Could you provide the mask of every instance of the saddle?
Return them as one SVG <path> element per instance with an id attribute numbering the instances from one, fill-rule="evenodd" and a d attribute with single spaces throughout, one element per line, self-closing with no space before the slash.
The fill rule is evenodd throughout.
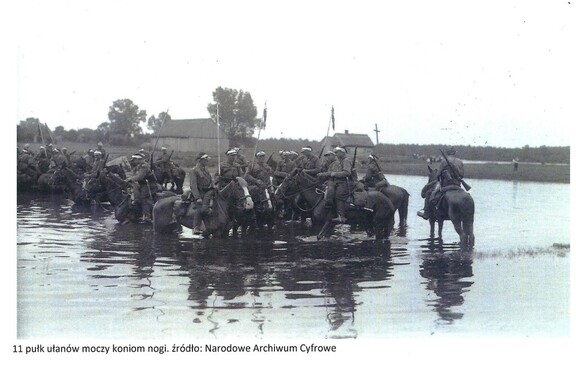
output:
<path id="1" fill-rule="evenodd" d="M 458 185 L 448 185 L 441 188 L 437 193 L 435 198 L 431 200 L 431 201 L 434 206 L 436 213 L 436 218 L 446 220 L 450 218 L 449 217 L 447 211 L 448 211 L 445 198 L 445 194 L 450 191 L 461 190 L 463 189 Z"/>

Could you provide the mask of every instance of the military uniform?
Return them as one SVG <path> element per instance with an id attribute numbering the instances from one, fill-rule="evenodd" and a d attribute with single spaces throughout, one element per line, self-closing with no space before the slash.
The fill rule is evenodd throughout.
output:
<path id="1" fill-rule="evenodd" d="M 446 159 L 442 158 L 439 166 L 438 173 L 438 178 L 442 187 L 449 185 L 461 185 L 460 179 L 464 177 L 464 166 L 462 161 L 458 158 L 453 155 L 448 155 L 447 157 L 449 164 L 447 163 Z M 449 169 L 451 165 L 452 169 Z"/>
<path id="2" fill-rule="evenodd" d="M 145 221 L 151 219 L 152 209 L 154 201 L 151 195 L 156 192 L 156 186 L 149 185 L 149 177 L 151 173 L 150 165 L 143 161 L 137 164 L 136 164 L 132 171 L 130 176 L 126 180 L 126 182 L 131 182 L 133 191 L 133 200 L 135 205 L 141 204 L 142 208 L 143 218 Z"/>
<path id="3" fill-rule="evenodd" d="M 346 201 L 350 194 L 353 183 L 350 183 L 352 172 L 352 165 L 351 160 L 344 155 L 333 162 L 325 173 L 320 173 L 318 177 L 328 178 L 327 188 L 325 195 L 325 204 L 327 208 L 331 208 L 336 200 L 336 209 L 341 221 L 345 222 L 346 206 Z"/>
<path id="4" fill-rule="evenodd" d="M 368 162 L 366 173 L 364 177 L 364 184 L 368 187 L 376 187 L 376 184 L 383 181 L 387 184 L 387 181 L 384 175 L 381 171 L 378 165 L 373 159 Z"/>
<path id="5" fill-rule="evenodd" d="M 295 162 L 296 162 L 297 167 L 302 169 L 306 173 L 311 174 L 309 175 L 316 176 L 321 170 L 321 166 L 319 158 L 314 155 L 310 154 L 308 155 L 303 155 L 297 158 Z"/>
<path id="6" fill-rule="evenodd" d="M 296 168 L 296 164 L 292 161 L 288 155 L 284 155 L 284 160 L 278 163 L 277 168 L 273 173 L 274 180 L 273 181 L 275 186 L 279 186 L 290 173 Z"/>
<path id="7" fill-rule="evenodd" d="M 221 188 L 233 181 L 236 177 L 243 176 L 243 171 L 240 165 L 234 162 L 223 162 L 220 167 L 220 173 L 217 177 L 217 181 L 220 188 Z"/>

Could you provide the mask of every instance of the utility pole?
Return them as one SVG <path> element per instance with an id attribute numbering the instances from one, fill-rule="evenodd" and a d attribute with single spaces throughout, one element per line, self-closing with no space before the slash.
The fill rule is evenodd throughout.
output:
<path id="1" fill-rule="evenodd" d="M 374 130 L 376 133 L 376 143 L 378 146 L 379 142 L 378 133 L 381 131 L 377 129 L 379 128 L 378 127 L 377 124 L 375 124 L 375 128 Z"/>

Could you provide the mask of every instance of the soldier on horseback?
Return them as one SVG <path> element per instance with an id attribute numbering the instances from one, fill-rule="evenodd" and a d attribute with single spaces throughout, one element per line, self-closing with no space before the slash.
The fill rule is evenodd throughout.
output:
<path id="1" fill-rule="evenodd" d="M 276 169 L 273 174 L 274 178 L 273 182 L 275 186 L 280 185 L 283 181 L 296 167 L 295 163 L 291 159 L 291 155 L 289 151 L 279 151 L 282 159 L 278 164 Z"/>
<path id="2" fill-rule="evenodd" d="M 318 173 L 319 178 L 329 179 L 328 180 L 325 196 L 325 208 L 332 209 L 335 201 L 337 216 L 333 221 L 342 223 L 346 222 L 346 201 L 351 192 L 352 182 L 350 184 L 352 172 L 352 162 L 346 155 L 346 149 L 339 147 L 335 147 L 334 152 L 337 158 L 330 166 L 327 172 Z"/>
<path id="3" fill-rule="evenodd" d="M 464 176 L 464 166 L 463 161 L 456 157 L 456 149 L 453 146 L 446 151 L 446 155 L 442 158 L 438 169 L 437 180 L 428 184 L 423 188 L 422 193 L 425 198 L 425 204 L 423 210 L 418 211 L 418 215 L 426 220 L 430 217 L 429 208 L 431 203 L 438 211 L 440 206 L 442 197 L 446 190 L 451 189 L 460 188 L 462 183 L 462 179 Z"/>
<path id="4" fill-rule="evenodd" d="M 301 169 L 305 173 L 306 173 L 315 177 L 320 172 L 321 166 L 320 161 L 318 157 L 312 153 L 312 149 L 309 145 L 301 149 L 302 155 L 298 157 L 295 161 L 297 167 Z"/>
<path id="5" fill-rule="evenodd" d="M 365 175 L 363 181 L 366 187 L 377 187 L 375 186 L 383 187 L 389 185 L 389 184 L 380 167 L 378 163 L 378 157 L 373 154 L 369 154 L 368 159 L 367 170 Z"/>
<path id="6" fill-rule="evenodd" d="M 200 228 L 202 220 L 205 215 L 209 214 L 212 209 L 214 194 L 214 183 L 211 175 L 206 168 L 207 163 L 211 158 L 205 153 L 200 153 L 196 159 L 197 163 L 190 173 L 190 192 L 185 194 L 184 193 L 185 201 L 190 202 L 186 216 L 193 216 L 193 230 L 194 234 L 201 234 L 202 232 Z"/>
<path id="7" fill-rule="evenodd" d="M 151 186 L 150 183 L 149 177 L 152 173 L 149 164 L 145 162 L 144 158 L 145 157 L 138 153 L 131 156 L 135 164 L 129 177 L 124 181 L 127 183 L 131 183 L 132 187 L 132 195 L 133 205 L 137 206 L 141 206 L 143 216 L 142 219 L 145 222 L 151 222 L 151 217 L 153 205 L 154 204 L 153 195 L 157 190 L 156 186 Z"/>
<path id="8" fill-rule="evenodd" d="M 236 158 L 238 153 L 233 147 L 226 152 L 227 161 L 222 163 L 220 167 L 220 173 L 216 175 L 215 184 L 220 188 L 222 188 L 228 184 L 236 178 L 243 175 L 243 170 L 240 165 L 236 162 Z"/>
<path id="9" fill-rule="evenodd" d="M 330 150 L 323 154 L 324 158 L 322 162 L 320 172 L 328 172 L 331 165 L 337 158 L 334 152 Z"/>
<path id="10" fill-rule="evenodd" d="M 166 146 L 161 148 L 162 154 L 158 161 L 158 167 L 161 171 L 163 174 L 168 176 L 170 182 L 173 182 L 172 173 L 171 174 L 172 169 L 171 154 L 168 154 Z"/>

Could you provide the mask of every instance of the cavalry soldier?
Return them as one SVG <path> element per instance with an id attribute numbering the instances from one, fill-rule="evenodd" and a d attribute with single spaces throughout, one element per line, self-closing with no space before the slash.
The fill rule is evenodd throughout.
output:
<path id="1" fill-rule="evenodd" d="M 324 158 L 323 161 L 321 165 L 321 169 L 320 172 L 328 172 L 330 165 L 337 159 L 335 153 L 330 150 L 323 154 Z"/>
<path id="2" fill-rule="evenodd" d="M 242 168 L 243 172 L 246 172 L 248 165 L 245 158 L 240 152 L 240 148 L 239 147 L 235 147 L 232 149 L 236 151 L 236 155 L 235 162 Z"/>
<path id="3" fill-rule="evenodd" d="M 50 159 L 47 152 L 46 148 L 44 146 L 40 146 L 40 149 L 38 153 L 35 157 L 34 160 L 36 161 L 36 165 L 38 169 L 41 173 L 46 173 L 49 169 L 50 163 Z"/>
<path id="4" fill-rule="evenodd" d="M 262 187 L 266 187 L 271 183 L 270 178 L 273 174 L 273 170 L 266 162 L 266 153 L 263 151 L 259 151 L 256 155 L 256 160 L 250 167 L 249 171 L 247 172 L 246 176 L 250 184 L 257 185 L 262 188 Z"/>
<path id="5" fill-rule="evenodd" d="M 222 163 L 220 167 L 220 171 L 219 175 L 217 174 L 215 182 L 218 186 L 220 188 L 224 187 L 236 178 L 243 175 L 243 171 L 240 165 L 236 163 L 236 158 L 238 153 L 233 147 L 226 152 L 227 161 Z"/>
<path id="6" fill-rule="evenodd" d="M 71 159 L 70 154 L 65 146 L 64 148 L 63 146 L 62 150 L 62 154 L 64 157 L 66 161 L 66 165 L 69 166 L 70 166 L 71 163 Z"/>
<path id="7" fill-rule="evenodd" d="M 96 150 L 95 152 L 94 150 L 94 160 L 91 171 L 92 176 L 94 176 L 105 167 L 104 159 L 102 154 L 100 151 Z"/>
<path id="8" fill-rule="evenodd" d="M 439 205 L 444 192 L 443 188 L 450 186 L 461 186 L 461 180 L 464 176 L 464 166 L 463 161 L 456 157 L 456 149 L 453 146 L 446 151 L 446 157 L 441 159 L 438 171 L 437 180 L 434 185 L 428 184 L 430 185 L 425 186 L 422 192 L 425 198 L 425 202 L 424 209 L 416 213 L 422 218 L 427 219 L 430 217 L 429 208 L 429 203 L 433 204 L 437 209 Z"/>
<path id="9" fill-rule="evenodd" d="M 173 180 L 171 172 L 172 167 L 171 154 L 168 154 L 166 146 L 161 148 L 162 153 L 161 157 L 158 160 L 157 164 L 160 171 L 167 174 L 169 178 L 170 181 L 174 181 Z"/>
<path id="10" fill-rule="evenodd" d="M 17 163 L 17 169 L 19 173 L 27 174 L 29 172 L 35 173 L 36 169 L 34 165 L 34 158 L 32 154 L 28 149 L 26 144 L 18 156 Z"/>
<path id="11" fill-rule="evenodd" d="M 62 168 L 67 167 L 67 160 L 65 156 L 56 148 L 55 147 L 52 151 L 51 163 L 51 167 L 56 167 L 61 169 Z"/>
<path id="12" fill-rule="evenodd" d="M 124 181 L 132 184 L 132 198 L 134 206 L 141 206 L 143 216 L 142 220 L 145 222 L 150 222 L 151 218 L 153 205 L 152 190 L 156 191 L 156 186 L 150 186 L 148 180 L 151 173 L 150 165 L 146 163 L 143 156 L 138 153 L 131 156 L 135 164 L 132 171 L 127 179 Z M 146 195 L 141 195 L 143 191 Z"/>
<path id="13" fill-rule="evenodd" d="M 211 212 L 214 195 L 214 183 L 211 175 L 206 168 L 207 163 L 211 158 L 205 153 L 200 153 L 196 159 L 197 163 L 190 173 L 190 191 L 188 201 L 195 203 L 188 206 L 187 215 L 191 215 L 193 212 L 193 230 L 194 234 L 200 234 L 201 232 L 200 227 L 203 217 Z"/>
<path id="14" fill-rule="evenodd" d="M 103 143 L 102 142 L 98 142 L 97 147 L 98 148 L 94 151 L 98 150 L 97 151 L 101 152 L 102 156 L 102 157 L 106 157 L 106 151 L 103 147 Z"/>
<path id="15" fill-rule="evenodd" d="M 336 200 L 336 206 L 337 218 L 333 219 L 334 221 L 342 223 L 346 222 L 346 200 L 350 194 L 352 183 L 350 183 L 352 172 L 352 162 L 346 155 L 346 150 L 341 147 L 337 147 L 333 150 L 337 158 L 330 166 L 327 172 L 318 173 L 318 177 L 328 179 L 327 187 L 325 195 L 325 204 L 326 208 L 332 209 Z"/>
<path id="16" fill-rule="evenodd" d="M 378 157 L 373 154 L 369 154 L 368 159 L 367 170 L 363 180 L 364 184 L 368 187 L 376 187 L 377 184 L 383 187 L 389 185 L 388 181 L 382 172 L 380 167 L 377 161 Z"/>
<path id="17" fill-rule="evenodd" d="M 273 182 L 275 186 L 279 186 L 290 173 L 296 168 L 296 164 L 291 160 L 291 152 L 287 151 L 279 151 L 282 159 L 278 164 L 276 170 L 273 174 L 274 178 L 273 177 Z"/>
<path id="18" fill-rule="evenodd" d="M 86 152 L 88 153 L 84 156 L 83 157 L 86 163 L 90 169 L 92 168 L 95 160 L 94 153 L 95 152 L 91 149 L 90 149 Z"/>
<path id="19" fill-rule="evenodd" d="M 301 149 L 302 156 L 299 156 L 296 160 L 296 164 L 298 168 L 301 168 L 303 172 L 313 176 L 316 176 L 320 171 L 320 160 L 312 153 L 312 149 L 309 145 Z"/>

